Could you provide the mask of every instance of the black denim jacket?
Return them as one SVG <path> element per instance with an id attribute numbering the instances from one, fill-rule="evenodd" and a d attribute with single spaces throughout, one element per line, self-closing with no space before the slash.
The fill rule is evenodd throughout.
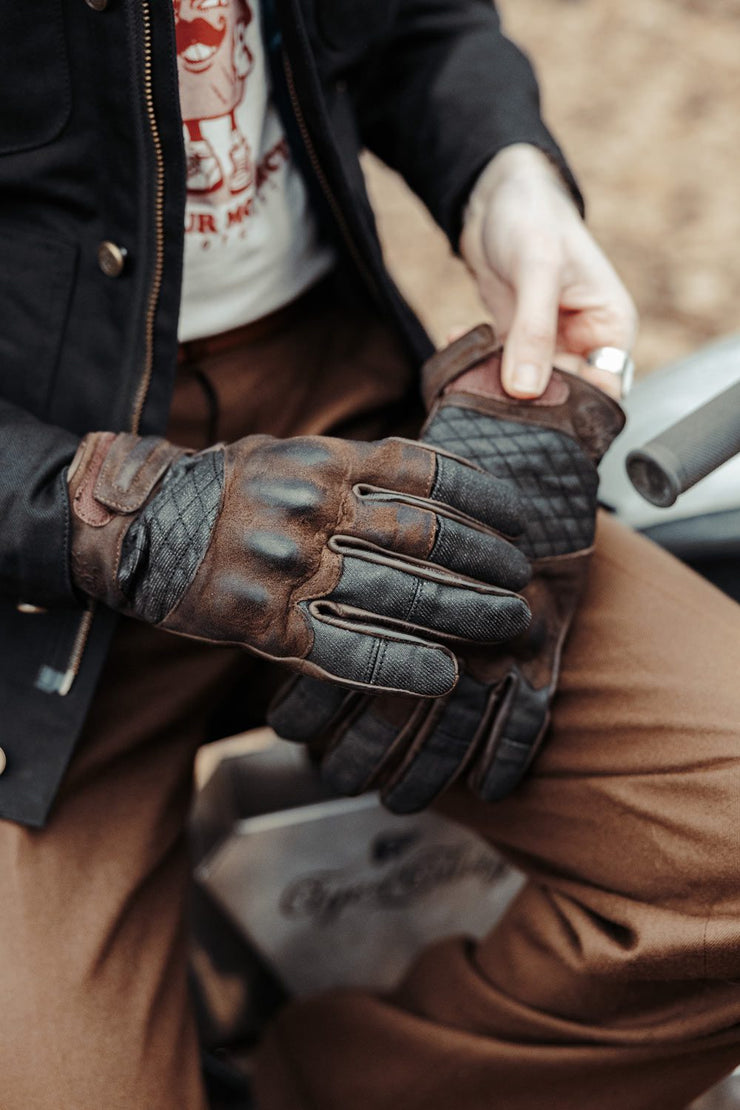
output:
<path id="1" fill-rule="evenodd" d="M 131 430 L 161 434 L 166 426 L 175 366 L 185 203 L 185 169 L 178 95 L 172 0 L 38 0 L 3 6 L 0 46 L 0 683 L 0 744 L 7 764 L 0 778 L 0 817 L 43 825 L 89 706 L 116 619 L 111 612 L 86 610 L 69 582 L 65 473 L 81 435 L 92 429 Z M 516 141 L 535 143 L 562 165 L 561 154 L 540 119 L 537 86 L 526 59 L 502 34 L 489 0 L 264 0 L 263 22 L 276 99 L 326 233 L 336 241 L 346 273 L 372 297 L 405 339 L 410 357 L 418 363 L 431 351 L 428 339 L 385 271 L 357 155 L 365 145 L 400 171 L 456 245 L 464 202 L 478 173 L 499 149 Z"/>

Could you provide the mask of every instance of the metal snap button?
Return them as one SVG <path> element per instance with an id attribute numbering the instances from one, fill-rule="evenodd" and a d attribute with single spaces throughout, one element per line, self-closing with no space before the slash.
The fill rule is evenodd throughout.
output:
<path id="1" fill-rule="evenodd" d="M 87 6 L 93 10 L 98 12 L 103 11 L 108 7 L 109 0 L 85 0 Z"/>
<path id="2" fill-rule="evenodd" d="M 0 747 L 0 775 L 3 774 L 7 767 L 7 758 L 4 750 Z"/>
<path id="3" fill-rule="evenodd" d="M 120 276 L 124 268 L 127 253 L 126 249 L 121 247 L 110 241 L 103 241 L 98 248 L 97 257 L 99 266 L 101 270 L 107 277 L 114 278 Z"/>

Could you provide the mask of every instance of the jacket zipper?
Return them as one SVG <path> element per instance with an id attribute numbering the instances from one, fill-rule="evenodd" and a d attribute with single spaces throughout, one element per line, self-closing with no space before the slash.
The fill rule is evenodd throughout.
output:
<path id="1" fill-rule="evenodd" d="M 150 0 L 142 0 L 144 67 L 144 98 L 155 162 L 154 216 L 155 234 L 155 259 L 145 319 L 145 352 L 143 373 L 135 397 L 130 431 L 137 434 L 150 383 L 153 365 L 154 323 L 163 274 L 164 244 L 164 158 L 155 109 L 153 86 L 152 40 Z"/>
<path id="2" fill-rule="evenodd" d="M 80 620 L 66 670 L 61 676 L 57 692 L 61 696 L 65 696 L 70 692 L 79 671 L 81 662 L 91 629 L 96 606 L 91 600 Z"/>
<path id="3" fill-rule="evenodd" d="M 291 105 L 301 136 L 303 143 L 317 181 L 328 204 L 344 242 L 354 262 L 376 299 L 382 304 L 381 292 L 375 276 L 371 271 L 348 225 L 341 207 L 328 181 L 315 149 L 296 90 L 294 73 L 284 46 L 281 52 L 283 69 Z"/>
<path id="4" fill-rule="evenodd" d="M 141 4 L 144 54 L 143 83 L 145 109 L 154 153 L 155 167 L 154 212 L 155 240 L 155 259 L 144 323 L 145 344 L 143 370 L 134 399 L 130 429 L 134 433 L 138 432 L 152 374 L 153 365 L 154 323 L 163 274 L 164 244 L 164 156 L 156 117 L 153 88 L 152 37 L 150 0 L 142 0 Z M 80 621 L 66 670 L 61 677 L 57 693 L 62 697 L 69 693 L 78 674 L 91 629 L 96 608 L 95 602 L 90 602 Z"/>

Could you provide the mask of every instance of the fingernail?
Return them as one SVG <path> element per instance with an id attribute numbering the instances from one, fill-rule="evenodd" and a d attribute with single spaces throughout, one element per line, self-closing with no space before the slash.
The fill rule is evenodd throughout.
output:
<path id="1" fill-rule="evenodd" d="M 533 364 L 520 364 L 514 368 L 512 379 L 512 387 L 519 393 L 525 395 L 537 395 L 541 392 L 543 375 L 541 369 L 537 366 Z"/>

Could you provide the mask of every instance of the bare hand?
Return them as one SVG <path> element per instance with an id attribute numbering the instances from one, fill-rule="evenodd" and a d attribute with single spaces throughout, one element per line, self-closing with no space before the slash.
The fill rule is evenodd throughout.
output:
<path id="1" fill-rule="evenodd" d="M 594 347 L 611 346 L 631 350 L 637 332 L 637 313 L 629 293 L 586 227 L 554 165 L 535 147 L 519 144 L 505 148 L 490 163 L 477 182 L 467 205 L 460 249 L 476 280 L 482 299 L 494 317 L 497 331 L 504 344 L 502 382 L 512 397 L 533 398 L 543 394 L 556 359 L 568 369 L 574 369 L 611 394 L 619 397 L 619 378 L 587 366 L 582 360 Z"/>

